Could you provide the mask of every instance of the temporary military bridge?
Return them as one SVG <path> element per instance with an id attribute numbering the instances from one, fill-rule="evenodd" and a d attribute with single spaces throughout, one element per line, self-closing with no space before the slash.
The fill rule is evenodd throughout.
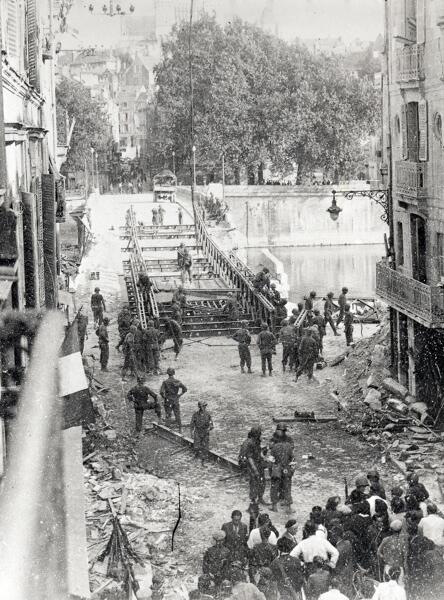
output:
<path id="1" fill-rule="evenodd" d="M 257 332 L 262 321 L 268 322 L 271 328 L 275 329 L 275 309 L 268 299 L 255 289 L 252 282 L 254 275 L 247 265 L 234 256 L 223 251 L 212 238 L 203 217 L 202 201 L 198 199 L 194 203 L 194 220 L 193 224 L 151 226 L 139 223 L 132 205 L 128 211 L 125 226 L 121 228 L 121 238 L 128 243 L 123 249 L 129 257 L 124 262 L 125 281 L 130 309 L 145 328 L 148 319 L 156 320 L 162 328 L 164 319 L 171 315 L 171 304 L 172 294 L 182 282 L 177 260 L 177 251 L 181 243 L 187 247 L 193 259 L 192 281 L 184 286 L 187 297 L 187 308 L 183 316 L 182 328 L 185 337 L 229 335 L 239 328 L 241 319 L 248 321 L 250 331 Z M 229 292 L 237 293 L 239 308 L 239 319 L 234 321 L 223 311 Z M 153 285 L 149 294 L 144 297 L 138 283 L 140 273 L 147 274 Z"/>

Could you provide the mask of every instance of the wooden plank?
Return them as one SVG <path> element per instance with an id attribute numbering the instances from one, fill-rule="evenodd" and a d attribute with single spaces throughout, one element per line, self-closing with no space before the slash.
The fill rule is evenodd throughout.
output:
<path id="1" fill-rule="evenodd" d="M 282 422 L 282 423 L 305 422 L 325 423 L 330 422 L 334 422 L 338 420 L 338 418 L 333 416 L 327 417 L 313 417 L 315 418 L 307 417 L 291 417 L 273 417 L 273 422 L 278 423 Z"/>

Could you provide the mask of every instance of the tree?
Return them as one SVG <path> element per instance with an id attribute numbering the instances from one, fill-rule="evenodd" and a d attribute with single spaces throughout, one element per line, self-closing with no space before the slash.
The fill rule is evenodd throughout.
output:
<path id="1" fill-rule="evenodd" d="M 64 113 L 66 109 L 70 122 L 75 118 L 75 123 L 66 162 L 62 165 L 65 172 L 71 171 L 84 170 L 86 160 L 88 165 L 91 160 L 91 147 L 99 153 L 107 152 L 111 139 L 111 133 L 109 121 L 104 109 L 103 103 L 98 99 L 92 97 L 89 89 L 79 82 L 63 77 L 58 83 L 56 89 L 56 98 L 58 114 L 58 119 L 64 119 Z"/>
<path id="2" fill-rule="evenodd" d="M 360 155 L 360 143 L 374 128 L 378 105 L 377 94 L 368 80 L 351 77 L 343 68 L 337 58 L 313 55 L 297 44 L 290 44 L 238 19 L 222 28 L 211 16 L 205 15 L 194 23 L 191 31 L 192 73 L 194 92 L 194 139 L 190 130 L 191 105 L 190 101 L 189 30 L 186 24 L 175 28 L 163 46 L 162 59 L 155 71 L 158 88 L 155 101 L 157 141 L 152 149 L 166 158 L 175 150 L 178 166 L 190 163 L 192 145 L 196 145 L 198 166 L 210 173 L 219 169 L 220 157 L 223 152 L 228 173 L 236 173 L 241 166 L 252 173 L 252 179 L 267 163 L 280 172 L 289 171 L 296 162 L 300 176 L 318 168 L 344 173 L 350 171 Z"/>

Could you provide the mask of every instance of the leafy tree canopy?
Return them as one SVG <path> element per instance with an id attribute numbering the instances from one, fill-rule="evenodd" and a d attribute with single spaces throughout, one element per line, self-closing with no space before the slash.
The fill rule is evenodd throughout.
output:
<path id="1" fill-rule="evenodd" d="M 102 102 L 98 99 L 91 97 L 90 90 L 81 83 L 67 78 L 62 78 L 58 83 L 56 89 L 57 111 L 58 109 L 57 119 L 65 119 L 64 113 L 66 109 L 70 123 L 75 118 L 75 123 L 66 162 L 63 166 L 63 171 L 85 170 L 85 161 L 91 161 L 91 148 L 95 149 L 98 153 L 107 151 L 111 139 L 109 122 Z"/>
<path id="2" fill-rule="evenodd" d="M 151 125 L 155 133 L 151 141 L 151 151 L 168 162 L 174 149 L 178 165 L 189 164 L 193 142 L 196 147 L 199 167 L 210 171 L 219 164 L 221 155 L 225 154 L 227 170 L 233 172 L 241 166 L 251 170 L 260 169 L 264 163 L 271 163 L 275 169 L 284 172 L 297 163 L 301 174 L 319 168 L 344 172 L 360 157 L 360 142 L 375 130 L 378 108 L 378 96 L 370 78 L 356 78 L 344 69 L 339 58 L 310 54 L 304 47 L 286 42 L 238 19 L 222 27 L 213 16 L 204 15 L 193 24 L 191 35 L 192 75 L 194 91 L 194 140 L 190 130 L 190 113 L 189 30 L 187 24 L 174 28 L 171 35 L 163 45 L 162 59 L 155 71 L 158 86 L 152 113 L 155 123 Z"/>

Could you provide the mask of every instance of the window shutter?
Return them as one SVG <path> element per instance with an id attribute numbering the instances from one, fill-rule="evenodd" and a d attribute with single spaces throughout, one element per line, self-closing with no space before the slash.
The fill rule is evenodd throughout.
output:
<path id="1" fill-rule="evenodd" d="M 39 304 L 38 297 L 39 297 L 38 258 L 37 228 L 36 207 L 36 200 L 34 194 L 27 192 L 22 192 L 23 216 L 24 261 L 25 279 L 25 295 L 27 308 L 36 308 Z"/>
<path id="2" fill-rule="evenodd" d="M 401 151 L 403 159 L 407 159 L 408 150 L 407 129 L 407 108 L 405 104 L 401 106 L 401 117 L 400 121 L 401 131 Z"/>
<path id="3" fill-rule="evenodd" d="M 18 33 L 19 29 L 18 14 L 17 9 L 18 9 L 16 0 L 7 0 L 6 12 L 6 50 L 9 58 L 14 67 L 18 67 L 19 50 Z"/>
<path id="4" fill-rule="evenodd" d="M 55 194 L 55 183 L 53 174 L 42 174 L 42 199 L 43 221 L 43 240 L 44 262 L 45 296 L 46 308 L 57 308 L 57 268 L 55 222 L 56 209 Z"/>
<path id="5" fill-rule="evenodd" d="M 428 130 L 427 107 L 427 101 L 423 100 L 418 103 L 418 113 L 419 135 L 419 161 L 428 161 Z"/>
<path id="6" fill-rule="evenodd" d="M 38 31 L 37 8 L 37 0 L 27 0 L 27 29 L 28 67 L 28 76 L 30 84 L 39 90 L 40 89 L 39 70 L 39 38 Z"/>

